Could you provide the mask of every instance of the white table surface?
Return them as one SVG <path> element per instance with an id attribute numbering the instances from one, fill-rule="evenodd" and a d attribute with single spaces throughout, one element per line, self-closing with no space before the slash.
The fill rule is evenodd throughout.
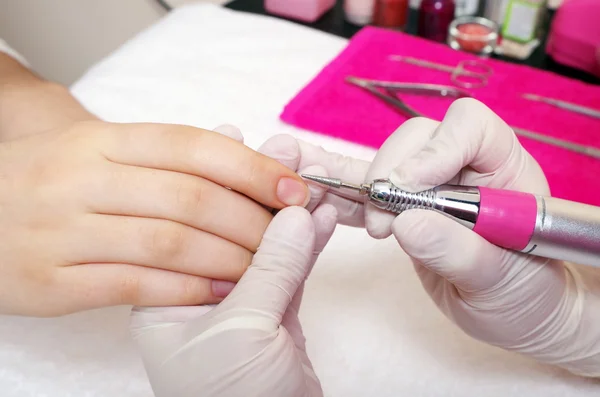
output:
<path id="1" fill-rule="evenodd" d="M 502 397 L 511 396 L 600 396 L 600 384 L 568 375 L 561 371 L 471 340 L 441 315 L 421 287 L 408 259 L 392 239 L 377 241 L 370 239 L 364 230 L 339 227 L 308 280 L 302 315 L 309 351 L 327 396 L 343 397 L 386 396 Z M 154 121 L 187 124 L 210 129 L 222 123 L 230 123 L 241 127 L 249 146 L 256 148 L 271 135 L 288 133 L 336 151 L 365 159 L 373 158 L 374 150 L 289 127 L 278 120 L 282 107 L 345 46 L 346 40 L 275 19 L 238 13 L 208 3 L 180 8 L 132 40 L 99 64 L 73 86 L 73 92 L 89 109 L 105 119 L 118 122 Z M 127 325 L 129 307 L 119 307 L 83 313 L 55 319 L 0 318 L 0 396 L 38 396 L 59 397 L 124 396 L 139 397 L 152 395 L 140 360 L 129 337 Z"/>

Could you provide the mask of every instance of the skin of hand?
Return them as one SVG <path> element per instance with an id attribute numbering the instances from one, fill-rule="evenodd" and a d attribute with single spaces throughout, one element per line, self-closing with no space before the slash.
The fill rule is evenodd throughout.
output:
<path id="1" fill-rule="evenodd" d="M 295 205 L 305 205 L 309 198 L 308 188 L 298 175 L 278 162 L 244 146 L 238 129 L 226 126 L 216 132 L 183 126 L 155 124 L 117 124 L 104 122 L 89 113 L 62 87 L 39 79 L 10 58 L 0 54 L 0 244 L 0 314 L 35 316 L 56 316 L 99 307 L 126 304 L 145 306 L 193 305 L 220 302 L 245 271 L 272 217 L 266 207 L 277 209 Z"/>
<path id="2" fill-rule="evenodd" d="M 345 224 L 366 227 L 370 235 L 376 238 L 385 238 L 393 234 L 402 248 L 410 256 L 425 289 L 444 314 L 468 334 L 478 340 L 531 357 L 541 362 L 558 366 L 582 376 L 600 377 L 600 272 L 596 269 L 527 255 L 502 249 L 491 244 L 475 233 L 443 215 L 428 210 L 410 210 L 396 216 L 364 203 L 352 195 L 336 196 L 339 192 L 332 190 L 325 194 L 323 201 L 332 204 L 337 208 L 340 220 Z M 471 99 L 461 99 L 452 104 L 442 122 L 419 118 L 408 120 L 384 143 L 371 164 L 328 152 L 304 142 L 291 143 L 289 137 L 278 137 L 264 145 L 272 147 L 271 152 L 296 152 L 297 162 L 303 167 L 321 165 L 329 176 L 357 183 L 388 177 L 400 188 L 412 192 L 425 190 L 444 183 L 480 186 L 521 191 L 549 196 L 549 188 L 543 172 L 530 154 L 526 152 L 509 126 L 483 104 Z"/>
<path id="3" fill-rule="evenodd" d="M 66 128 L 77 121 L 100 120 L 88 111 L 72 96 L 67 88 L 54 82 L 45 80 L 35 74 L 16 60 L 0 51 L 0 142 L 16 139 L 55 129 Z"/>
<path id="4" fill-rule="evenodd" d="M 276 215 L 266 232 L 251 265 L 228 297 L 216 306 L 168 308 L 136 308 L 132 311 L 131 332 L 140 349 L 150 382 L 157 397 L 191 397 L 204 396 L 235 397 L 239 396 L 256 397 L 263 396 L 318 397 L 323 395 L 320 383 L 306 354 L 305 341 L 298 315 L 305 280 L 319 254 L 333 233 L 336 222 L 336 211 L 331 205 L 321 205 L 311 214 L 305 209 L 298 207 L 285 208 Z"/>

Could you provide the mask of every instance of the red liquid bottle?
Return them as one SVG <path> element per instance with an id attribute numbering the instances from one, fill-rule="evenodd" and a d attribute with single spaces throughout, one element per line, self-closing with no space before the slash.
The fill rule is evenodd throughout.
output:
<path id="1" fill-rule="evenodd" d="M 446 42 L 449 26 L 454 19 L 455 11 L 455 4 L 454 0 L 423 0 L 420 5 L 418 27 L 418 35 L 425 38 L 439 42 Z"/>

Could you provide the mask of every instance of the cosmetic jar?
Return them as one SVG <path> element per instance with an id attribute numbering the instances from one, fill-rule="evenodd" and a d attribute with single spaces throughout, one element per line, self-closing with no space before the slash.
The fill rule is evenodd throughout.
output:
<path id="1" fill-rule="evenodd" d="M 333 8 L 335 4 L 335 0 L 281 0 L 264 0 L 264 6 L 266 11 L 271 14 L 281 16 L 285 18 L 293 19 L 309 23 L 314 23 L 328 11 Z"/>
<path id="2" fill-rule="evenodd" d="M 449 26 L 448 43 L 453 49 L 483 55 L 488 55 L 494 52 L 498 42 L 499 33 L 499 26 L 494 22 L 486 18 L 467 16 L 463 16 L 455 19 Z"/>
<path id="3" fill-rule="evenodd" d="M 375 4 L 375 0 L 344 0 L 343 5 L 344 12 L 346 20 L 351 23 L 357 25 L 361 26 L 366 25 L 371 23 L 373 19 L 374 8 Z"/>

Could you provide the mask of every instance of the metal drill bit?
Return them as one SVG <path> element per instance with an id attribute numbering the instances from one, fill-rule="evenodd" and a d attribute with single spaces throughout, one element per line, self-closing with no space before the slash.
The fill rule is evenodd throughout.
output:
<path id="1" fill-rule="evenodd" d="M 370 190 L 370 185 L 366 184 L 356 185 L 357 184 L 348 183 L 336 178 L 330 178 L 313 175 L 308 175 L 304 174 L 300 177 L 329 187 L 337 188 L 336 189 L 344 188 L 353 190 L 357 192 L 361 195 L 365 195 L 369 194 Z"/>

